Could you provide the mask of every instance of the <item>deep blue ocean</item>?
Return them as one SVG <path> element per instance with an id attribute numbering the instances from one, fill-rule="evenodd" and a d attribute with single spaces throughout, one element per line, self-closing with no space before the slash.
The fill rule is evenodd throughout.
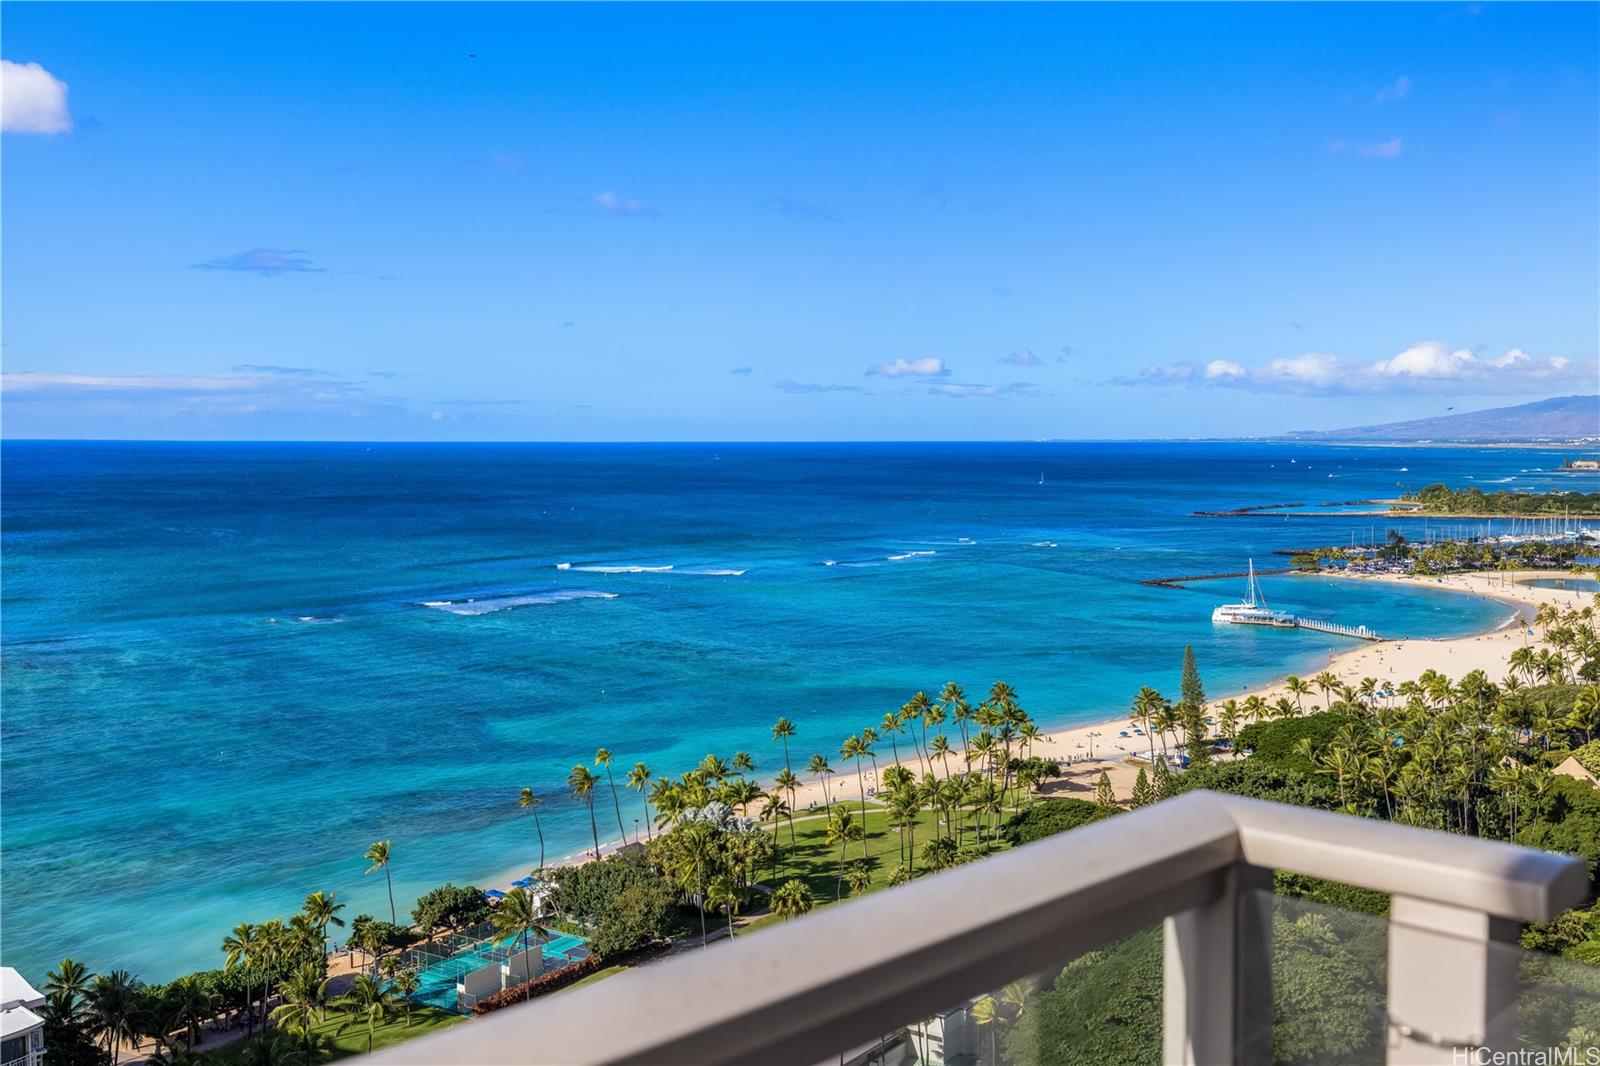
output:
<path id="1" fill-rule="evenodd" d="M 1283 565 L 1273 550 L 1366 537 L 1368 518 L 1195 518 L 1190 511 L 1260 503 L 1346 501 L 1441 481 L 1531 489 L 1571 483 L 1557 451 L 1154 443 L 527 445 L 4 443 L 0 956 L 36 980 L 62 955 L 160 980 L 223 961 L 216 944 L 233 924 L 291 913 L 310 890 L 335 890 L 354 913 L 387 914 L 381 875 L 363 876 L 366 845 L 390 837 L 401 909 L 438 882 L 483 880 L 536 862 L 535 831 L 513 802 L 523 785 L 545 793 L 551 858 L 585 846 L 588 818 L 563 792 L 567 770 L 608 745 L 622 769 L 641 759 L 660 772 L 682 772 L 707 752 L 752 751 L 766 775 L 782 765 L 768 728 L 782 714 L 799 724 L 794 754 L 835 753 L 843 736 L 952 678 L 976 693 L 1004 678 L 1046 726 L 1118 714 L 1141 684 L 1175 690 L 1183 646 L 1191 643 L 1213 696 L 1316 665 L 1345 643 L 1324 635 L 1211 626 L 1210 608 L 1243 592 L 1239 581 L 1174 589 L 1140 586 L 1141 578 Z M 1401 636 L 1451 635 L 1494 626 L 1507 607 L 1446 592 L 1280 576 L 1263 582 L 1272 605 Z M 640 804 L 623 793 L 629 832 Z"/>

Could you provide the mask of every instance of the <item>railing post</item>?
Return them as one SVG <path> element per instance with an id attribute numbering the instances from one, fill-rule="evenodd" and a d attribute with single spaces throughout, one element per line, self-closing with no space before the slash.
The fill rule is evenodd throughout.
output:
<path id="1" fill-rule="evenodd" d="M 1518 922 L 1463 908 L 1397 895 L 1392 898 L 1388 940 L 1388 1062 L 1408 1066 L 1467 1062 L 1474 1047 L 1509 1050 L 1516 1045 L 1517 942 Z"/>
<path id="2" fill-rule="evenodd" d="M 1164 963 L 1163 1063 L 1169 1066 L 1264 1066 L 1271 1061 L 1271 911 L 1272 871 L 1239 862 L 1218 874 L 1223 882 L 1221 895 L 1212 903 L 1173 915 L 1165 919 Z"/>

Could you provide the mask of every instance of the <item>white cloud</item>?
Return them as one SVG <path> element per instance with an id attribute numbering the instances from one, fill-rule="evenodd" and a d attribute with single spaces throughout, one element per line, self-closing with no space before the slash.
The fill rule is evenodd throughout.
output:
<path id="1" fill-rule="evenodd" d="M 984 398 L 1011 395 L 1028 396 L 1032 397 L 1042 395 L 1031 382 L 1013 382 L 1005 385 L 978 383 L 940 383 L 930 384 L 927 391 L 929 395 L 957 398 Z"/>
<path id="2" fill-rule="evenodd" d="M 1255 368 L 1233 360 L 1215 359 L 1203 365 L 1185 362 L 1148 367 L 1134 378 L 1116 379 L 1118 384 L 1173 385 L 1240 388 L 1254 391 L 1311 394 L 1367 394 L 1388 392 L 1441 390 L 1480 395 L 1520 395 L 1564 385 L 1592 389 L 1600 378 L 1600 363 L 1561 356 L 1535 357 L 1519 348 L 1511 348 L 1502 355 L 1489 357 L 1434 341 L 1422 341 L 1388 358 L 1362 362 L 1331 354 L 1313 352 L 1273 359 Z"/>
<path id="3" fill-rule="evenodd" d="M 358 414 L 399 409 L 393 398 L 373 395 L 364 387 L 319 371 L 261 366 L 214 374 L 120 374 L 8 372 L 0 375 L 0 390 L 7 403 L 25 403 L 119 412 L 136 410 L 163 417 L 210 416 L 267 412 L 332 412 Z"/>
<path id="4" fill-rule="evenodd" d="M 999 362 L 1020 366 L 1042 366 L 1044 362 L 1029 349 L 1023 348 L 1002 358 Z"/>
<path id="5" fill-rule="evenodd" d="M 1382 376 L 1433 379 L 1453 379 L 1470 372 L 1482 363 L 1474 353 L 1466 349 L 1451 350 L 1441 343 L 1429 341 L 1411 347 L 1388 360 L 1381 360 L 1372 365 L 1372 370 Z M 1488 364 L 1499 369 L 1514 365 L 1518 361 L 1509 352 L 1506 356 Z"/>
<path id="6" fill-rule="evenodd" d="M 637 199 L 622 196 L 613 191 L 603 191 L 591 197 L 591 202 L 598 207 L 608 213 L 616 215 L 637 215 L 646 213 L 643 204 Z"/>
<path id="7" fill-rule="evenodd" d="M 1393 82 L 1380 89 L 1375 96 L 1376 102 L 1393 102 L 1404 98 L 1409 94 L 1411 87 L 1411 81 L 1408 76 L 1402 75 Z"/>
<path id="8" fill-rule="evenodd" d="M 1403 153 L 1403 139 L 1398 136 L 1383 142 L 1351 143 L 1340 140 L 1328 141 L 1328 149 L 1335 154 L 1349 154 L 1353 153 L 1372 158 L 1399 158 Z"/>
<path id="9" fill-rule="evenodd" d="M 1315 353 L 1306 353 L 1298 356 L 1274 359 L 1266 367 L 1264 373 L 1266 378 L 1290 386 L 1308 386 L 1314 388 L 1325 388 L 1338 382 L 1340 375 L 1339 359 L 1335 356 Z"/>
<path id="10" fill-rule="evenodd" d="M 73 128 L 67 101 L 68 86 L 36 63 L 21 64 L 0 59 L 0 131 L 49 135 L 69 132 Z"/>
<path id="11" fill-rule="evenodd" d="M 870 375 L 893 377 L 914 376 L 944 376 L 950 373 L 942 359 L 929 357 L 911 360 L 902 357 L 893 361 L 875 365 L 866 372 Z"/>

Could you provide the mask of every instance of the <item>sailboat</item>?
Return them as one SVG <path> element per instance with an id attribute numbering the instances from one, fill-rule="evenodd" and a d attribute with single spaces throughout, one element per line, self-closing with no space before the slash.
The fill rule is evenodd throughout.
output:
<path id="1" fill-rule="evenodd" d="M 1041 471 L 1038 484 L 1042 485 L 1046 482 L 1043 474 Z"/>
<path id="2" fill-rule="evenodd" d="M 1213 610 L 1212 621 L 1218 624 L 1244 624 L 1291 628 L 1295 626 L 1294 617 L 1288 613 L 1269 608 L 1260 590 L 1251 558 L 1249 562 L 1246 599 L 1238 603 L 1219 605 Z"/>

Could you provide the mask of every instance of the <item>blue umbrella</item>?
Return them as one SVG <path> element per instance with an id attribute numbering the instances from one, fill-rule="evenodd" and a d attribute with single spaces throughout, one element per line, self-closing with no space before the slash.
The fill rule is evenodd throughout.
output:
<path id="1" fill-rule="evenodd" d="M 484 894 L 485 898 L 491 900 L 503 899 L 506 894 L 499 890 L 491 889 L 485 891 Z"/>
<path id="2" fill-rule="evenodd" d="M 511 883 L 514 888 L 528 888 L 534 883 L 534 879 L 530 876 L 526 876 Z"/>

